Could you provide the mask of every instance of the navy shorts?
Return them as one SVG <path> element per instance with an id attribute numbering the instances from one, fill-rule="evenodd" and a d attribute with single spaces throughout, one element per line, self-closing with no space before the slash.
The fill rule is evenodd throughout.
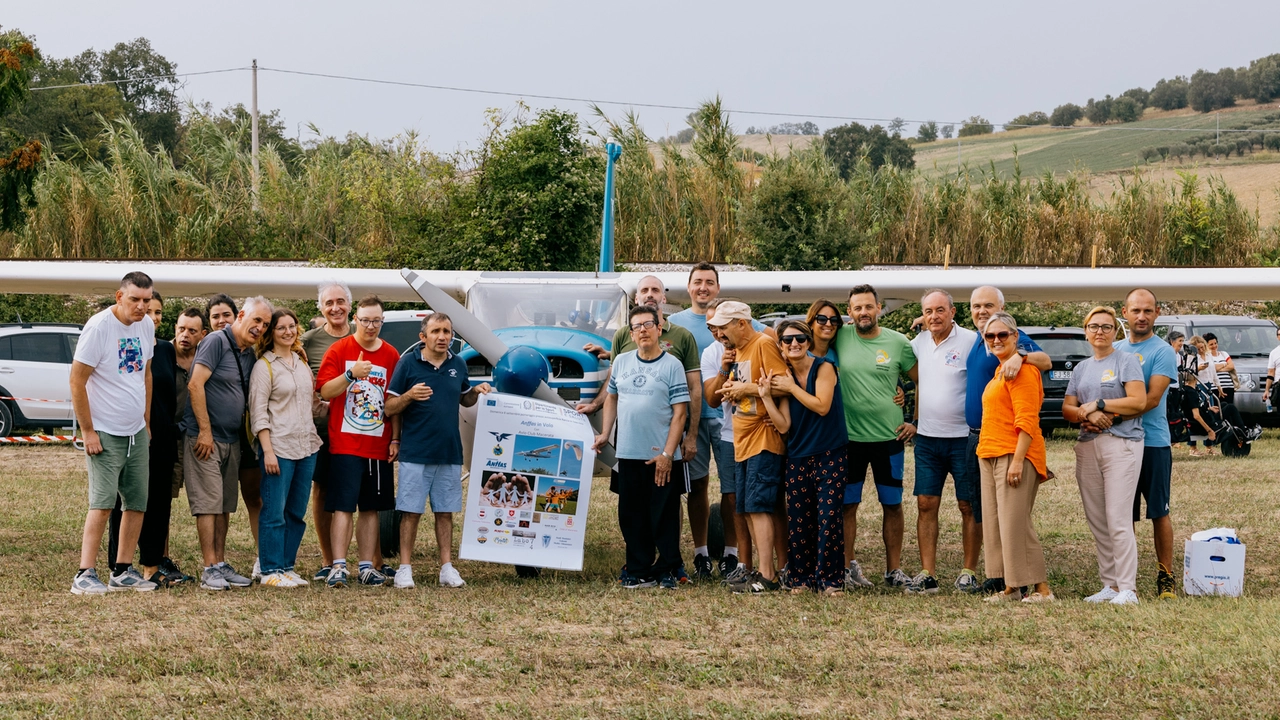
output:
<path id="1" fill-rule="evenodd" d="M 713 441 L 714 450 L 721 494 L 731 494 L 736 493 L 736 466 L 734 446 L 732 442 L 725 441 L 717 437 Z"/>
<path id="2" fill-rule="evenodd" d="M 882 505 L 893 506 L 902 504 L 904 451 L 902 442 L 895 440 L 879 442 L 862 442 L 850 441 L 848 445 L 848 479 L 844 494 L 844 505 L 861 503 L 867 468 L 871 469 L 879 500 Z"/>
<path id="3" fill-rule="evenodd" d="M 971 511 L 975 523 L 982 523 L 981 496 L 981 478 L 977 453 L 977 447 L 980 436 L 980 432 L 971 428 L 966 447 L 966 466 L 971 477 L 979 484 L 971 500 Z"/>
<path id="4" fill-rule="evenodd" d="M 395 484 L 392 464 L 385 460 L 373 460 L 351 455 L 333 453 L 330 457 L 329 479 L 324 509 L 329 512 L 387 511 L 395 509 Z"/>
<path id="5" fill-rule="evenodd" d="M 916 434 L 914 442 L 915 476 L 913 495 L 918 496 L 930 496 L 941 497 L 948 473 L 954 480 L 957 501 L 973 503 L 980 494 L 979 476 L 971 475 L 968 454 L 968 436 L 956 438 L 937 438 Z"/>
<path id="6" fill-rule="evenodd" d="M 1141 518 L 1141 505 L 1144 497 L 1147 505 L 1146 518 L 1154 520 L 1170 515 L 1172 457 L 1171 448 L 1167 447 L 1144 447 L 1142 461 L 1133 507 L 1133 522 L 1138 522 Z"/>
<path id="7" fill-rule="evenodd" d="M 783 483 L 784 479 L 783 457 L 768 451 L 763 452 L 736 464 L 735 471 L 736 488 L 735 507 L 737 513 L 773 513 L 781 507 Z"/>

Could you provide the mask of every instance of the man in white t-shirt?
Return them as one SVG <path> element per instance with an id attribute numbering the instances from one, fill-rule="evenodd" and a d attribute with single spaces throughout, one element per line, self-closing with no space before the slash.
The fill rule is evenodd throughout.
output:
<path id="1" fill-rule="evenodd" d="M 1274 404 L 1271 400 L 1272 396 L 1272 390 L 1277 373 L 1277 368 L 1280 368 L 1280 344 L 1271 351 L 1268 358 L 1266 383 L 1262 399 L 1270 412 L 1270 407 Z M 1280 340 L 1280 328 L 1277 328 L 1277 339 Z"/>
<path id="2" fill-rule="evenodd" d="M 963 592 L 975 592 L 981 589 L 974 572 L 981 544 L 981 527 L 974 521 L 972 502 L 979 498 L 979 478 L 970 474 L 967 453 L 969 430 L 965 414 L 967 379 L 967 357 L 977 338 L 977 333 L 957 325 L 952 295 L 941 289 L 930 289 L 923 294 L 922 305 L 926 329 L 910 342 L 918 361 L 919 375 L 917 394 L 918 431 L 914 444 L 915 470 L 914 492 L 918 506 L 917 529 L 922 571 L 907 588 L 907 593 L 937 593 L 939 586 L 935 575 L 939 526 L 938 520 L 942 491 L 947 475 L 952 475 L 962 520 L 962 540 L 964 567 L 956 581 L 956 587 Z"/>
<path id="3" fill-rule="evenodd" d="M 70 388 L 74 410 L 80 427 L 88 462 L 89 508 L 83 528 L 80 567 L 71 587 L 72 594 L 97 595 L 119 590 L 151 591 L 158 585 L 144 579 L 132 564 L 148 499 L 149 467 L 149 416 L 152 386 L 151 365 L 155 343 L 155 325 L 147 313 L 152 295 L 152 279 L 142 272 L 131 272 L 124 277 L 115 295 L 116 304 L 92 317 L 82 330 L 72 364 Z M 98 578 L 95 567 L 97 552 L 117 496 L 121 499 L 123 513 L 115 572 L 105 584 Z"/>

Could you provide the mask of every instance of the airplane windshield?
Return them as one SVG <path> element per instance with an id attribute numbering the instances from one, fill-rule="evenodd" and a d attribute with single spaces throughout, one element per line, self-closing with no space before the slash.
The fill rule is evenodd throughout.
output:
<path id="1" fill-rule="evenodd" d="M 626 297 L 622 290 L 615 284 L 548 284 L 544 285 L 491 283 L 481 282 L 470 290 L 469 303 L 471 311 L 490 328 L 524 327 L 533 326 L 574 328 L 610 339 L 620 324 L 619 319 Z"/>

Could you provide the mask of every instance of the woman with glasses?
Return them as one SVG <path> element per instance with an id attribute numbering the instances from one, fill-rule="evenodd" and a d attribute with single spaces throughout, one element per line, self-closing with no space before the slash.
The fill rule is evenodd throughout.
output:
<path id="1" fill-rule="evenodd" d="M 837 361 L 835 346 L 836 334 L 843 325 L 842 315 L 836 305 L 827 299 L 819 299 L 813 303 L 807 311 L 805 325 L 812 330 L 812 346 L 807 351 L 818 357 L 822 357 L 833 363 Z"/>
<path id="2" fill-rule="evenodd" d="M 842 592 L 844 573 L 843 498 L 847 475 L 847 437 L 842 399 L 837 386 L 837 374 L 833 362 L 810 351 L 816 340 L 808 325 L 796 320 L 788 320 L 778 324 L 777 331 L 782 353 L 788 364 L 789 374 L 769 377 L 771 389 L 789 394 L 795 401 L 789 404 L 789 417 L 783 419 L 777 411 L 771 392 L 763 391 L 761 397 L 775 424 L 786 421 L 790 429 L 778 426 L 787 436 L 787 457 L 785 464 L 788 536 L 788 583 L 793 593 L 814 591 L 833 596 Z"/>
<path id="3" fill-rule="evenodd" d="M 317 452 L 322 444 L 313 421 L 313 376 L 303 349 L 297 317 L 291 309 L 280 309 L 275 311 L 257 346 L 258 359 L 253 369 L 250 381 L 249 404 L 251 427 L 261 446 L 259 464 L 262 474 L 261 490 L 263 505 L 259 520 L 259 555 L 262 571 L 261 584 L 266 587 L 293 588 L 309 584 L 295 570 L 297 552 L 306 528 L 306 516 Z"/>
<path id="4" fill-rule="evenodd" d="M 1115 349 L 1116 332 L 1119 324 L 1112 308 L 1098 306 L 1086 315 L 1084 325 L 1087 340 L 1093 348 L 1093 357 L 1077 363 L 1064 398 L 1063 415 L 1069 422 L 1082 424 L 1079 439 L 1075 447 L 1077 480 L 1087 522 L 1094 538 L 1102 590 L 1084 599 L 1090 603 L 1137 604 L 1136 585 L 1138 558 L 1132 515 L 1143 452 L 1144 434 L 1141 417 L 1146 408 L 1146 388 L 1141 365 L 1135 355 Z"/>
<path id="5" fill-rule="evenodd" d="M 1049 587 L 1042 547 L 1032 523 L 1031 516 L 1039 483 L 1047 480 L 1046 450 L 1039 423 L 1039 413 L 1043 398 L 1040 370 L 1025 362 L 1013 379 L 1004 379 L 1003 364 L 1017 354 L 1018 333 L 1016 321 L 1006 312 L 995 312 L 981 329 L 987 348 L 1001 363 L 983 393 L 983 420 L 977 450 L 981 480 L 981 499 L 984 517 L 983 532 L 985 563 L 988 576 L 1005 578 L 1005 590 L 986 599 L 990 603 L 1019 600 L 1029 603 L 1051 602 L 1055 598 Z M 1034 586 L 1033 591 L 1022 598 L 1020 586 Z"/>

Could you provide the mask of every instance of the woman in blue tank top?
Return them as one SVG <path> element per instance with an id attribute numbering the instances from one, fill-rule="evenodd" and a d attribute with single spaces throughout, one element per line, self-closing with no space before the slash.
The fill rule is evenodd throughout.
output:
<path id="1" fill-rule="evenodd" d="M 847 477 L 847 438 L 842 400 L 837 387 L 837 374 L 832 361 L 812 355 L 813 334 L 809 326 L 802 322 L 791 320 L 779 324 L 777 331 L 784 358 L 788 362 L 790 374 L 770 378 L 772 390 L 785 392 L 795 400 L 790 405 L 785 476 L 788 525 L 788 582 L 794 594 L 809 590 L 831 595 L 842 592 L 844 573 L 843 495 Z"/>

